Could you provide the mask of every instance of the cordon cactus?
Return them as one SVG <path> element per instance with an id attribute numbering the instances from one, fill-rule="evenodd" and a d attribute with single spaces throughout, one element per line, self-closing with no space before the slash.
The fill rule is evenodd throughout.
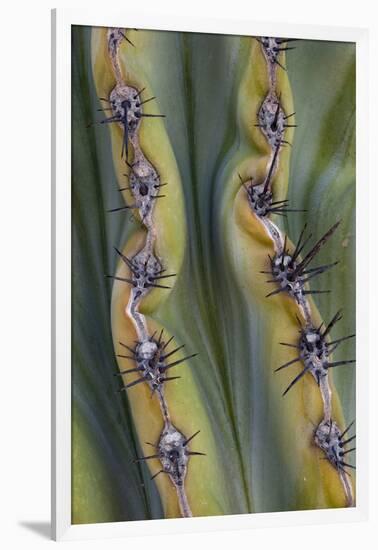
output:
<path id="1" fill-rule="evenodd" d="M 355 490 L 352 425 L 354 420 L 354 219 L 355 55 L 353 45 L 267 37 L 238 37 L 114 28 L 73 28 L 73 224 L 74 230 L 73 523 L 231 514 L 354 506 Z"/>

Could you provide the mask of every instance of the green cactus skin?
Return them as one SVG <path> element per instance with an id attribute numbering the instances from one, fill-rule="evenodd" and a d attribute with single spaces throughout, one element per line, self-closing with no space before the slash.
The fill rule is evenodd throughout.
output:
<path id="1" fill-rule="evenodd" d="M 354 287 L 353 210 L 354 176 L 354 51 L 352 45 L 289 41 L 266 37 L 248 38 L 130 30 L 73 28 L 73 99 L 74 295 L 73 523 L 80 523 L 354 506 L 354 479 L 340 462 L 352 463 L 346 442 L 351 438 L 344 420 L 354 417 L 354 366 L 332 367 L 353 356 L 353 301 L 350 294 Z M 292 255 L 306 221 L 303 239 L 314 233 L 296 259 L 299 264 L 319 240 L 319 260 L 305 269 L 339 263 L 305 282 L 301 292 L 282 290 L 269 256 Z M 303 345 L 322 321 L 319 311 L 323 312 L 322 349 L 330 367 L 317 374 Z M 168 370 L 157 373 L 145 369 L 145 363 L 156 348 Z M 332 295 L 308 295 L 308 291 L 332 288 Z M 338 219 L 332 218 L 328 204 L 340 204 Z M 120 115 L 127 100 L 127 126 Z M 85 129 L 89 122 L 115 118 Z M 305 367 L 305 373 L 283 394 Z M 144 284 L 136 277 L 147 272 Z M 267 193 L 268 207 L 260 193 Z"/>

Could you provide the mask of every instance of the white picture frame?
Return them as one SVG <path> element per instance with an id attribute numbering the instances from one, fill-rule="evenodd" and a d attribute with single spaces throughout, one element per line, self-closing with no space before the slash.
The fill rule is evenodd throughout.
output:
<path id="1" fill-rule="evenodd" d="M 254 22 L 250 20 L 186 18 L 155 16 L 129 10 L 120 12 L 107 7 L 103 9 L 81 10 L 77 9 L 57 10 L 52 11 L 52 103 L 53 107 L 52 130 L 53 263 L 52 362 L 52 531 L 54 540 L 76 540 L 154 534 L 238 529 L 260 527 L 360 521 L 367 518 L 369 475 L 368 452 L 369 429 L 368 406 L 368 332 L 367 327 L 368 293 L 362 291 L 367 279 L 363 258 L 368 257 L 368 146 L 367 142 L 368 112 L 368 77 L 367 73 L 368 31 L 360 28 L 351 28 Z M 71 25 L 78 25 L 137 28 L 259 36 L 286 36 L 333 41 L 356 42 L 357 90 L 357 164 L 356 168 L 357 180 L 357 309 L 356 313 L 357 337 L 356 404 L 358 423 L 358 441 L 356 461 L 358 466 L 357 487 L 357 504 L 355 508 L 255 514 L 214 517 L 76 525 L 71 525 L 71 29 Z"/>

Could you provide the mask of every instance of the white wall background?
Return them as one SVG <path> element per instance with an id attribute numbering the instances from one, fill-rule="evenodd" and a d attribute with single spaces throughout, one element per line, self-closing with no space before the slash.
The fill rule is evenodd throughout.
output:
<path id="1" fill-rule="evenodd" d="M 0 419 L 1 425 L 0 468 L 0 538 L 2 548 L 36 549 L 55 544 L 49 540 L 50 487 L 50 179 L 50 8 L 69 6 L 64 2 L 46 2 L 3 2 L 0 32 L 1 49 L 0 80 L 1 105 L 0 124 L 1 153 L 0 170 L 0 220 L 1 336 Z M 138 550 L 173 546 L 181 550 L 212 547 L 265 548 L 274 546 L 282 550 L 325 548 L 339 549 L 371 548 L 378 535 L 377 478 L 377 375 L 378 365 L 373 354 L 376 337 L 372 311 L 376 305 L 376 291 L 371 288 L 371 360 L 372 441 L 371 464 L 371 517 L 368 523 L 316 527 L 273 529 L 165 537 L 67 543 L 72 548 L 121 548 L 138 545 Z M 371 140 L 370 145 L 371 167 L 371 234 L 375 230 L 378 177 L 375 163 L 378 153 L 376 134 L 378 125 L 377 109 L 378 19 L 371 1 L 325 0 L 306 1 L 300 0 L 271 0 L 265 2 L 234 0 L 227 2 L 223 0 L 132 0 L 133 9 L 142 9 L 152 13 L 158 11 L 178 15 L 214 16 L 319 24 L 369 27 L 371 32 L 370 70 L 371 74 Z M 72 3 L 72 7 L 99 6 L 105 10 L 108 3 L 92 1 Z M 110 5 L 126 10 L 131 3 L 125 0 Z M 377 249 L 371 238 L 371 257 Z"/>

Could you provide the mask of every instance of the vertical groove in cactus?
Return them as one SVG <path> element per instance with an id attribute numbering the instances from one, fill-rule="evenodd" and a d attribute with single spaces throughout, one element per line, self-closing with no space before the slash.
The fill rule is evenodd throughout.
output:
<path id="1" fill-rule="evenodd" d="M 74 27 L 73 32 L 73 120 L 74 342 L 73 523 L 341 507 L 354 505 L 353 443 L 354 397 L 354 230 L 355 148 L 354 45 L 264 37 L 238 37 L 157 31 Z"/>

